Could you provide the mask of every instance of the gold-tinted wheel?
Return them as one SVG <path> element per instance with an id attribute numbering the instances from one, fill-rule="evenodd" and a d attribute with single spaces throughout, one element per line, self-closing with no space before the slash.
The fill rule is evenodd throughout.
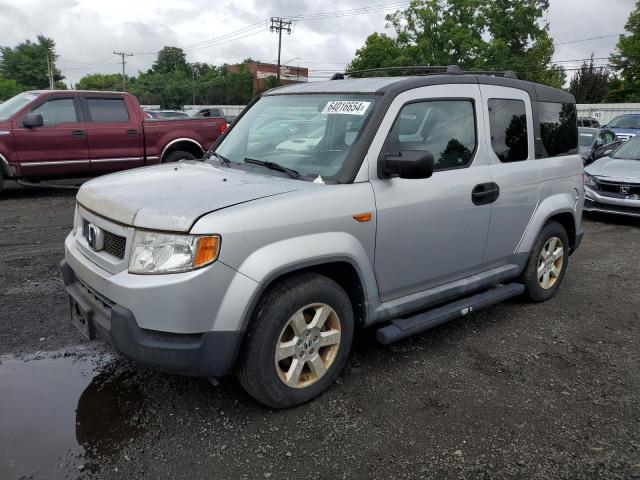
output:
<path id="1" fill-rule="evenodd" d="M 317 382 L 328 370 L 332 365 L 337 355 L 340 346 L 341 330 L 341 322 L 336 312 L 329 305 L 322 303 L 308 305 L 298 310 L 288 321 L 281 332 L 275 350 L 275 367 L 279 377 L 287 386 L 294 388 L 305 388 Z"/>
<path id="2" fill-rule="evenodd" d="M 560 238 L 554 236 L 549 238 L 541 250 L 538 261 L 537 274 L 538 283 L 542 289 L 547 290 L 553 287 L 560 277 L 564 260 L 564 253 L 563 244 Z"/>

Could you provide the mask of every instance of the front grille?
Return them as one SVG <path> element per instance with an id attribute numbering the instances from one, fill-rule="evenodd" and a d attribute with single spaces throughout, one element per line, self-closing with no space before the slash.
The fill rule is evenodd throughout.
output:
<path id="1" fill-rule="evenodd" d="M 630 195 L 640 195 L 640 184 L 625 183 L 619 182 L 610 182 L 599 180 L 597 180 L 598 190 L 604 192 L 614 193 L 625 196 Z M 622 192 L 623 189 L 628 189 L 628 191 Z"/>
<path id="2" fill-rule="evenodd" d="M 124 259 L 126 250 L 126 237 L 120 236 L 107 231 L 107 230 L 102 229 L 104 233 L 104 245 L 102 250 L 119 259 Z M 89 222 L 85 219 L 83 219 L 83 229 L 82 227 L 83 237 L 87 240 L 88 238 Z"/>

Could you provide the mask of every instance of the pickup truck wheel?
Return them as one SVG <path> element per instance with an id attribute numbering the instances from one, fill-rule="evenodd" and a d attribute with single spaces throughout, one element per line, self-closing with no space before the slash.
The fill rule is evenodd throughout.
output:
<path id="1" fill-rule="evenodd" d="M 163 159 L 162 163 L 169 163 L 176 162 L 182 160 L 193 160 L 197 158 L 194 154 L 189 152 L 185 151 L 176 150 L 167 154 Z"/>
<path id="2" fill-rule="evenodd" d="M 302 274 L 288 278 L 268 291 L 259 303 L 246 339 L 237 370 L 238 379 L 245 390 L 258 401 L 272 408 L 286 408 L 306 402 L 325 391 L 335 380 L 347 359 L 353 335 L 354 326 L 352 306 L 348 296 L 340 286 L 329 278 L 315 274 Z"/>
<path id="3" fill-rule="evenodd" d="M 4 178 L 1 172 L 0 175 L 0 193 L 2 193 L 4 185 Z"/>
<path id="4" fill-rule="evenodd" d="M 563 226 L 556 222 L 550 222 L 543 229 L 536 240 L 522 278 L 525 288 L 525 294 L 531 301 L 538 302 L 546 301 L 555 294 L 564 276 L 567 267 L 569 243 L 567 233 Z"/>

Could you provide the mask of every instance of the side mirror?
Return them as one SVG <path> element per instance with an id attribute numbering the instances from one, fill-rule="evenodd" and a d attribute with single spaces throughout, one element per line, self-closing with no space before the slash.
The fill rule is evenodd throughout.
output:
<path id="1" fill-rule="evenodd" d="M 384 155 L 381 159 L 380 165 L 382 168 L 383 175 L 389 177 L 396 176 L 400 178 L 411 179 L 424 179 L 432 176 L 434 168 L 434 160 L 433 155 L 430 151 L 414 150 L 403 150 L 396 155 L 390 154 Z"/>
<path id="2" fill-rule="evenodd" d="M 42 114 L 30 113 L 24 117 L 23 124 L 24 127 L 28 128 L 43 127 L 44 123 Z"/>

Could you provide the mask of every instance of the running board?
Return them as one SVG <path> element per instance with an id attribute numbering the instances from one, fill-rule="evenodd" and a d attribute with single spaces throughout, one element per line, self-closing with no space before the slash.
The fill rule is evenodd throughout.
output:
<path id="1" fill-rule="evenodd" d="M 377 340 L 383 344 L 390 344 L 447 322 L 458 317 L 503 301 L 523 293 L 525 288 L 523 284 L 515 283 L 497 286 L 481 293 L 455 301 L 445 305 L 408 318 L 391 320 L 390 324 L 377 330 L 376 335 Z"/>

